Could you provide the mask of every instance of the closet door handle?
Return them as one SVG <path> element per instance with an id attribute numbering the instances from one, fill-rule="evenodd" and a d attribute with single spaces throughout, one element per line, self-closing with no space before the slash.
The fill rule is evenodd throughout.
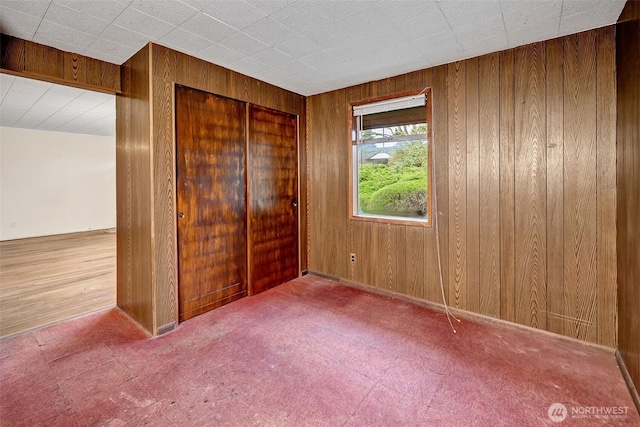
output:
<path id="1" fill-rule="evenodd" d="M 179 213 L 178 214 L 178 219 L 183 219 L 185 216 L 186 215 L 182 212 L 181 212 Z"/>

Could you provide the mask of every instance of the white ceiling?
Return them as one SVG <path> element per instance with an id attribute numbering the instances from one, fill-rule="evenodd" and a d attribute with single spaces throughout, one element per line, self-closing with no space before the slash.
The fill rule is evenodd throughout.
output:
<path id="1" fill-rule="evenodd" d="M 0 5 L 0 31 L 17 37 L 111 62 L 121 64 L 150 41 L 181 51 L 306 96 L 420 69 L 616 23 L 626 0 L 1 0 Z"/>
<path id="2" fill-rule="evenodd" d="M 91 91 L 3 74 L 0 74 L 0 126 L 73 133 L 107 136 L 115 136 L 115 96 Z"/>

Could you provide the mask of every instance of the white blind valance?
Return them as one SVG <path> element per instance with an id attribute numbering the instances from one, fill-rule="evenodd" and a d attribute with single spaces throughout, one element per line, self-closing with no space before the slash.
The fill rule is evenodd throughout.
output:
<path id="1" fill-rule="evenodd" d="M 392 99 L 356 106 L 353 107 L 353 114 L 356 116 L 361 116 L 397 110 L 422 106 L 426 105 L 426 94 L 418 94 L 420 95 L 415 95 Z"/>

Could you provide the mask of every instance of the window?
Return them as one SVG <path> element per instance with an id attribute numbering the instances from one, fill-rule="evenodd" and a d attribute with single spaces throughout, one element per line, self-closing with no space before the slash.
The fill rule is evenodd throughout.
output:
<path id="1" fill-rule="evenodd" d="M 351 190 L 352 210 L 351 218 L 380 222 L 425 225 L 431 225 L 430 145 L 431 141 L 431 109 L 430 90 L 428 89 L 418 94 L 357 105 L 353 105 L 352 180 Z"/>

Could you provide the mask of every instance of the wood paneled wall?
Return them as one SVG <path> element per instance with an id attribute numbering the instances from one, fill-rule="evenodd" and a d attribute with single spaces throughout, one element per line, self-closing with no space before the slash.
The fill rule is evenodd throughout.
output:
<path id="1" fill-rule="evenodd" d="M 636 389 L 640 389 L 640 225 L 640 80 L 640 1 L 628 1 L 621 15 L 617 29 L 617 82 L 618 86 L 617 109 L 617 193 L 618 197 L 617 226 L 619 324 L 619 350 Z"/>
<path id="2" fill-rule="evenodd" d="M 0 33 L 0 68 L 2 72 L 25 77 L 108 93 L 120 93 L 120 66 L 114 64 L 21 39 Z"/>
<path id="3" fill-rule="evenodd" d="M 349 121 L 350 103 L 431 87 L 433 92 L 433 120 L 437 206 L 444 287 L 450 306 L 612 347 L 616 346 L 616 291 L 615 202 L 616 133 L 615 26 L 599 29 L 322 94 L 308 98 L 309 204 L 309 269 L 434 302 L 442 302 L 439 280 L 435 228 L 370 223 L 348 220 Z M 356 264 L 349 261 L 351 251 L 357 254 Z"/>
<path id="4" fill-rule="evenodd" d="M 144 303 L 139 302 L 145 315 L 150 309 L 150 321 L 140 322 L 154 334 L 171 329 L 178 319 L 176 218 L 175 199 L 174 85 L 179 84 L 300 116 L 300 165 L 306 164 L 305 136 L 306 110 L 304 97 L 224 68 L 152 43 L 123 65 L 124 69 L 136 70 L 140 66 L 140 77 L 144 74 L 148 81 L 123 79 L 123 96 L 132 98 L 121 102 L 124 106 L 130 102 L 130 109 L 119 108 L 117 112 L 117 128 L 129 142 L 122 141 L 120 145 L 130 147 L 117 165 L 120 174 L 129 177 L 126 167 L 127 161 L 137 164 L 136 159 L 149 162 L 143 167 L 140 163 L 140 170 L 145 175 L 139 179 L 121 180 L 118 184 L 118 193 L 129 190 L 121 186 L 131 185 L 130 193 L 138 199 L 118 199 L 119 210 L 127 210 L 117 223 L 134 224 L 139 219 L 135 232 L 140 234 L 141 249 L 132 251 L 130 258 L 118 258 L 119 268 L 127 268 L 126 263 L 131 263 L 134 269 L 144 270 L 145 277 L 129 282 L 118 283 L 130 294 L 144 293 Z M 306 214 L 300 212 L 300 248 L 307 247 Z M 301 170 L 301 206 L 306 206 L 306 168 Z M 306 251 L 301 251 L 301 268 L 306 268 L 307 262 Z M 127 131 L 126 122 L 135 122 L 131 131 Z M 130 244 L 124 240 L 117 245 L 125 245 Z M 130 313 L 134 306 L 125 311 Z"/>
<path id="5" fill-rule="evenodd" d="M 152 262 L 156 250 L 152 234 L 153 220 L 151 213 L 153 196 L 151 144 L 151 114 L 150 101 L 151 91 L 149 63 L 151 52 L 149 44 L 122 65 L 122 93 L 116 97 L 116 194 L 117 216 L 117 305 L 142 325 L 146 329 L 153 332 L 156 328 L 153 295 L 154 295 Z"/>

